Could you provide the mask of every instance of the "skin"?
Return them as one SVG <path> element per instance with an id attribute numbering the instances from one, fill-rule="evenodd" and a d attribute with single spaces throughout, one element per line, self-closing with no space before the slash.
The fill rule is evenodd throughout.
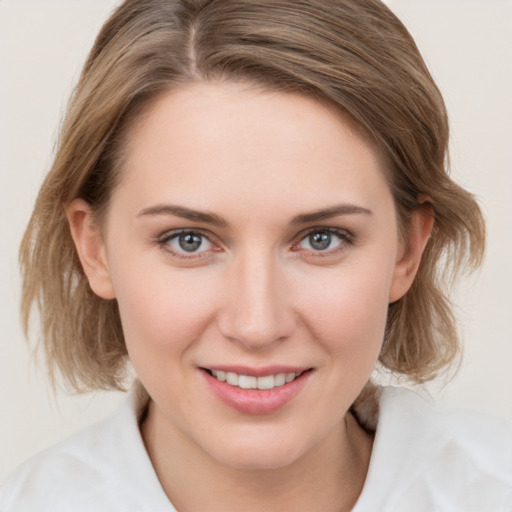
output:
<path id="1" fill-rule="evenodd" d="M 131 129 L 125 168 L 113 195 L 103 230 L 94 225 L 88 205 L 78 198 L 66 210 L 76 247 L 93 290 L 101 297 L 118 300 L 130 360 L 151 398 L 146 421 L 141 428 L 146 447 L 164 489 L 178 510 L 350 510 L 362 490 L 368 467 L 373 437 L 362 430 L 348 411 L 371 374 L 381 348 L 388 304 L 404 295 L 412 283 L 433 222 L 423 209 L 413 215 L 406 244 L 399 237 L 394 203 L 376 150 L 345 121 L 325 106 L 300 95 L 264 92 L 233 83 L 197 83 L 161 97 Z M 277 411 L 260 415 L 243 414 L 220 401 L 206 384 L 202 368 L 239 363 L 255 369 L 271 365 L 294 365 L 311 369 L 301 392 Z M 175 230 L 194 230 L 203 244 L 192 254 L 181 249 Z M 214 223 L 202 218 L 186 219 L 171 205 L 217 216 L 222 222 Z M 302 218 L 307 214 L 341 206 L 350 208 L 317 220 Z M 308 236 L 313 232 L 330 238 L 328 249 L 319 251 Z"/>

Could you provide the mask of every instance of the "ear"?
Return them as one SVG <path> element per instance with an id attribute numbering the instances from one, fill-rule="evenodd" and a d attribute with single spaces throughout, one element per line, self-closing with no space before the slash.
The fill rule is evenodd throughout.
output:
<path id="1" fill-rule="evenodd" d="M 417 273 L 423 252 L 428 240 L 433 227 L 434 219 L 434 212 L 430 203 L 424 200 L 419 208 L 413 213 L 406 235 L 406 240 L 402 241 L 402 246 L 399 253 L 390 289 L 389 303 L 395 302 L 405 295 L 411 286 Z"/>
<path id="2" fill-rule="evenodd" d="M 89 204 L 85 201 L 81 199 L 74 199 L 66 209 L 66 214 L 77 253 L 92 290 L 96 294 L 105 299 L 114 299 L 115 295 L 110 277 L 110 273 L 106 256 L 105 246 L 103 240 L 100 229 L 93 217 Z"/>

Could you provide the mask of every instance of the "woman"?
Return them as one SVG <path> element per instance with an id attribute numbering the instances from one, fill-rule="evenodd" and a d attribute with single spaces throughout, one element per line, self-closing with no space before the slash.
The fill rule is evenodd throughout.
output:
<path id="1" fill-rule="evenodd" d="M 410 391 L 374 388 L 369 379 L 377 363 L 418 383 L 434 378 L 457 359 L 458 344 L 450 308 L 439 282 L 447 263 L 452 271 L 478 266 L 483 252 L 484 225 L 474 198 L 450 180 L 445 170 L 448 129 L 443 101 L 408 33 L 392 13 L 378 1 L 252 2 L 141 0 L 124 2 L 102 29 L 83 71 L 64 124 L 54 164 L 42 188 L 22 246 L 25 323 L 34 300 L 39 303 L 44 341 L 49 361 L 78 390 L 122 388 L 128 359 L 139 379 L 129 403 L 117 415 L 27 463 L 3 488 L 0 510 L 420 510 L 508 510 L 512 502 L 511 435 L 508 425 L 467 416 L 437 412 Z"/>

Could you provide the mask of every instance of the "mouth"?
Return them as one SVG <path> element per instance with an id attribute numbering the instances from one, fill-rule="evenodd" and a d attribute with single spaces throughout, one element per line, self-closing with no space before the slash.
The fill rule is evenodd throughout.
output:
<path id="1" fill-rule="evenodd" d="M 240 413 L 253 415 L 272 414 L 283 408 L 293 401 L 295 397 L 301 393 L 313 373 L 314 368 L 271 367 L 255 369 L 238 366 L 238 367 L 208 368 L 200 368 L 205 378 L 205 383 L 221 402 Z"/>
<path id="2" fill-rule="evenodd" d="M 210 368 L 200 367 L 201 372 L 204 376 L 206 385 L 221 402 L 240 413 L 254 415 L 272 414 L 285 407 L 299 395 L 309 380 L 314 370 L 313 368 L 285 367 L 271 367 L 257 369 L 238 366 L 236 367 Z"/>
<path id="3" fill-rule="evenodd" d="M 228 371 L 208 369 L 203 369 L 210 375 L 219 381 L 224 382 L 228 385 L 242 389 L 248 389 L 269 390 L 283 386 L 292 382 L 306 372 L 311 371 L 311 369 L 309 369 L 297 372 L 282 372 L 261 376 L 246 375 Z"/>

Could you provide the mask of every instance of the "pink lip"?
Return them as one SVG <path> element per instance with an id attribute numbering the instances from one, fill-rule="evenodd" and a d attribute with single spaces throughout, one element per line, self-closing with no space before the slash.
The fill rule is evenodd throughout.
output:
<path id="1" fill-rule="evenodd" d="M 303 388 L 312 372 L 299 369 L 296 372 L 304 371 L 304 373 L 291 382 L 274 388 L 269 390 L 245 389 L 230 385 L 225 382 L 221 382 L 204 370 L 201 370 L 207 384 L 212 391 L 222 402 L 241 413 L 255 415 L 269 414 L 275 412 L 283 407 L 296 397 Z M 255 369 L 237 367 L 236 371 L 233 366 L 227 367 L 226 366 L 210 368 L 215 370 L 230 371 L 243 375 L 258 376 L 263 376 L 278 373 L 290 373 L 294 370 L 289 367 L 283 370 L 284 367 L 278 367 Z"/>

